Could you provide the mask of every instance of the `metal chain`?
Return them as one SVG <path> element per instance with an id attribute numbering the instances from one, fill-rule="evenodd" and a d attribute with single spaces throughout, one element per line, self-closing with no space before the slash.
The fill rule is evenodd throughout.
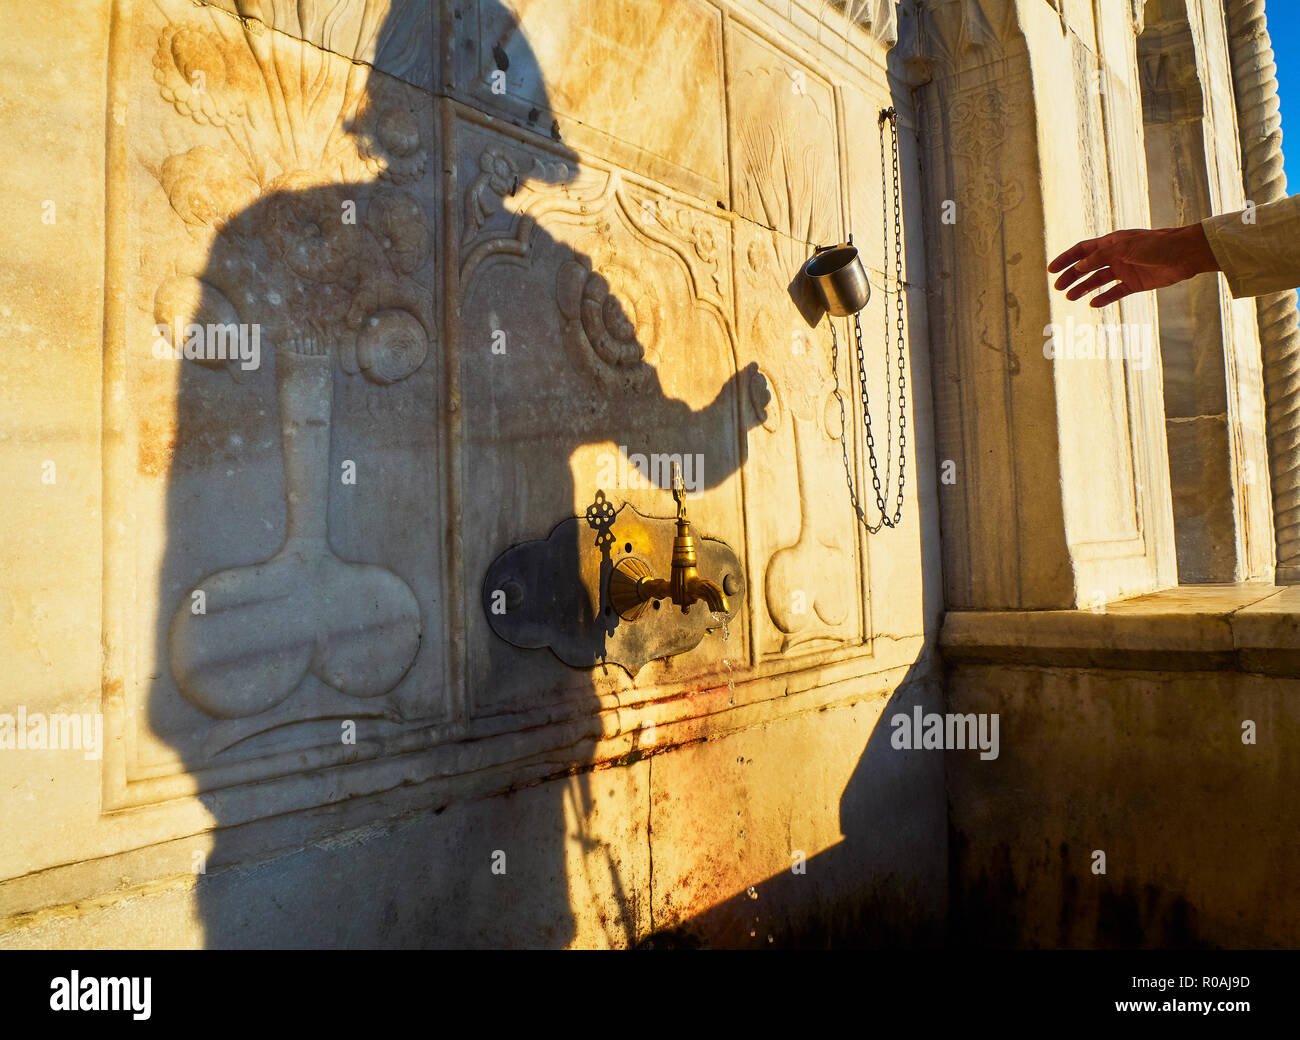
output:
<path id="1" fill-rule="evenodd" d="M 891 107 L 888 111 L 891 130 L 895 252 L 895 288 L 899 406 L 899 478 L 895 511 L 890 526 L 899 524 L 904 498 L 906 451 L 906 377 L 904 319 L 903 315 L 904 295 L 902 245 L 900 170 L 896 111 Z"/>
<path id="2" fill-rule="evenodd" d="M 892 437 L 887 434 L 892 428 L 891 377 L 889 347 L 890 338 L 889 315 L 889 299 L 887 282 L 889 267 L 888 213 L 887 206 L 884 123 L 893 111 L 892 107 L 881 111 L 878 121 L 881 178 L 882 236 L 882 294 L 884 330 L 884 368 L 886 399 L 886 488 L 891 466 Z M 854 314 L 854 329 L 858 347 L 859 377 L 864 405 L 864 421 L 868 413 L 865 406 L 866 392 L 864 357 L 861 346 L 861 328 L 859 314 Z M 885 498 L 877 478 L 874 454 L 870 453 L 869 442 L 869 455 L 878 509 L 882 517 L 887 516 Z"/>
<path id="3" fill-rule="evenodd" d="M 847 422 L 845 404 L 840 388 L 838 370 L 838 337 L 834 321 L 828 316 L 832 337 L 832 371 L 834 379 L 834 394 L 840 406 L 841 422 L 841 446 L 850 501 L 859 520 L 869 533 L 875 534 L 883 527 L 896 528 L 900 523 L 904 498 L 906 451 L 906 374 L 903 302 L 901 200 L 896 112 L 892 107 L 881 112 L 879 123 L 882 191 L 882 232 L 887 224 L 888 213 L 885 197 L 887 187 L 884 157 L 884 123 L 889 122 L 891 130 L 893 180 L 894 279 L 897 340 L 897 383 L 899 398 L 899 421 L 898 438 L 899 472 L 893 516 L 888 513 L 887 491 L 892 460 L 892 411 L 889 306 L 887 287 L 884 296 L 884 351 L 886 371 L 886 449 L 885 484 L 883 489 L 879 474 L 870 414 L 860 316 L 853 315 L 857 367 L 868 461 L 880 519 L 873 526 L 866 518 L 857 497 L 847 450 Z M 887 235 L 884 239 L 884 270 L 888 282 L 889 246 Z"/>
<path id="4" fill-rule="evenodd" d="M 876 534 L 884 524 L 884 517 L 873 526 L 866 518 L 858 501 L 847 450 L 846 432 L 848 428 L 845 404 L 841 391 L 838 375 L 838 339 L 835 322 L 828 317 L 832 339 L 831 365 L 834 376 L 834 395 L 839 404 L 841 423 L 841 433 L 840 437 L 846 478 L 850 502 L 859 520 L 869 533 Z M 872 436 L 869 419 L 866 424 L 866 435 L 870 444 Z M 878 486 L 878 476 L 876 480 Z"/>

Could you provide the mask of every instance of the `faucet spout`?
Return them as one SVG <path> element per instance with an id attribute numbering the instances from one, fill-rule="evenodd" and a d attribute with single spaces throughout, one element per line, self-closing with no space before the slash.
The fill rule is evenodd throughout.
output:
<path id="1" fill-rule="evenodd" d="M 728 613 L 730 609 L 727 599 L 721 587 L 714 581 L 697 577 L 689 584 L 688 593 L 693 600 L 703 600 L 712 613 Z"/>
<path id="2" fill-rule="evenodd" d="M 649 602 L 666 598 L 681 608 L 683 614 L 688 613 L 691 605 L 702 599 L 713 613 L 729 613 L 729 604 L 723 589 L 715 582 L 701 577 L 698 572 L 696 551 L 685 506 L 685 491 L 678 474 L 672 494 L 677 502 L 676 534 L 673 544 L 670 578 L 654 578 L 648 567 L 638 560 L 626 559 L 616 564 L 610 579 L 610 595 L 612 604 L 625 620 L 632 621 L 641 615 Z"/>

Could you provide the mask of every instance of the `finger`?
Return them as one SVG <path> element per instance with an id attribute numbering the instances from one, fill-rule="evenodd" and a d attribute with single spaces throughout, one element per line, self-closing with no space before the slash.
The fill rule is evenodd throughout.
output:
<path id="1" fill-rule="evenodd" d="M 1085 280 L 1071 287 L 1067 293 L 1067 299 L 1072 301 L 1077 300 L 1097 289 L 1119 280 L 1111 268 L 1105 267 L 1093 274 Z"/>
<path id="2" fill-rule="evenodd" d="M 1055 289 L 1061 290 L 1066 288 L 1084 275 L 1107 266 L 1108 261 L 1103 257 L 1099 249 L 1081 258 L 1071 267 L 1057 278 L 1054 284 Z"/>
<path id="3" fill-rule="evenodd" d="M 1090 306 L 1095 309 L 1102 308 L 1128 296 L 1137 291 L 1121 281 L 1105 292 L 1092 299 Z"/>
<path id="4" fill-rule="evenodd" d="M 1074 269 L 1080 274 L 1096 271 L 1109 265 L 1111 256 L 1109 252 L 1104 246 L 1100 245 L 1091 252 L 1086 255 L 1074 265 Z"/>
<path id="5" fill-rule="evenodd" d="M 1099 240 L 1095 238 L 1081 241 L 1056 257 L 1048 266 L 1049 273 L 1056 273 L 1071 265 L 1096 250 Z"/>
<path id="6" fill-rule="evenodd" d="M 1076 244 L 1060 254 L 1048 264 L 1048 273 L 1056 273 L 1080 259 L 1088 250 L 1089 242 L 1085 241 Z"/>

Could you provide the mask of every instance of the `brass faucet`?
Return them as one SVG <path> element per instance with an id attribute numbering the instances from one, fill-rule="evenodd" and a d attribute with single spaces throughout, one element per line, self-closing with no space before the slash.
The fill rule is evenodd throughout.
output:
<path id="1" fill-rule="evenodd" d="M 670 579 L 654 578 L 645 563 L 634 558 L 625 558 L 616 564 L 610 578 L 610 602 L 624 620 L 632 621 L 640 616 L 652 601 L 667 598 L 681 607 L 682 613 L 689 613 L 690 604 L 702 599 L 713 613 L 729 613 L 729 604 L 723 590 L 717 583 L 699 576 L 694 543 L 686 513 L 684 483 L 675 465 L 672 493 L 677 506 L 677 527 L 673 545 Z"/>

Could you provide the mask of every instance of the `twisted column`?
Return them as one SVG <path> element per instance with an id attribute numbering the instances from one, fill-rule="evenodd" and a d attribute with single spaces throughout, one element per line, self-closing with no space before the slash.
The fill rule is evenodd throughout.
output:
<path id="1" fill-rule="evenodd" d="M 1291 290 L 1256 298 L 1267 412 L 1267 437 L 1274 516 L 1277 584 L 1300 584 L 1300 328 L 1297 324 L 1297 293 Z M 1247 200 L 1262 206 L 1287 196 L 1283 162 L 1281 122 L 1275 61 L 1266 21 L 1265 0 L 1225 0 Z"/>

